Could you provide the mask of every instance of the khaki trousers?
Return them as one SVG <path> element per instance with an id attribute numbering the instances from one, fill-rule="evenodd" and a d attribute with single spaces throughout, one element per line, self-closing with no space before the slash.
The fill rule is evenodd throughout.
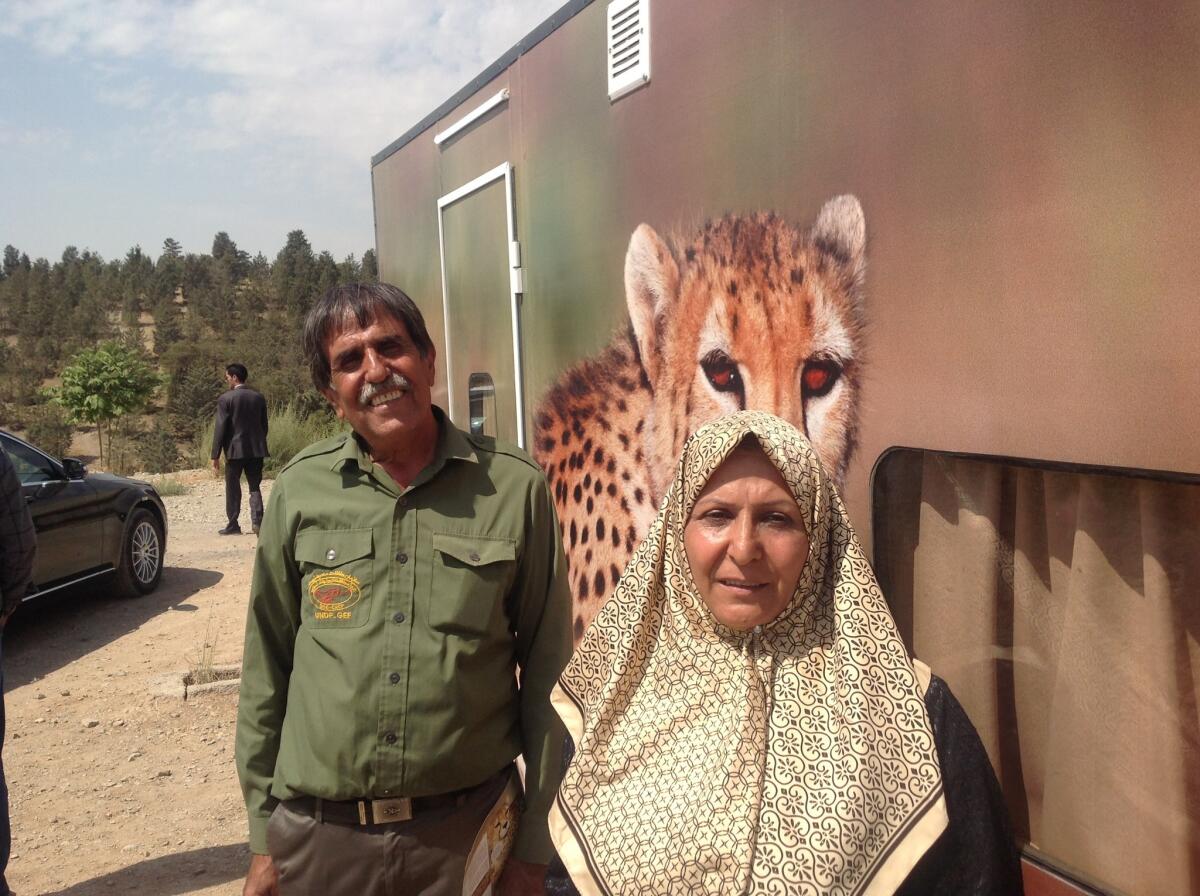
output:
<path id="1" fill-rule="evenodd" d="M 267 833 L 268 849 L 279 875 L 282 896 L 461 896 L 466 856 L 487 814 L 505 786 L 507 778 L 501 775 L 472 794 L 461 806 L 433 809 L 402 822 L 353 826 L 329 821 L 322 822 L 281 802 L 270 817 Z"/>

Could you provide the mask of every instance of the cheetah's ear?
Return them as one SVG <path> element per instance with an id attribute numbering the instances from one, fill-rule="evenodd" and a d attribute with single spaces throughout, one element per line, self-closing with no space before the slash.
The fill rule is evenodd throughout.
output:
<path id="1" fill-rule="evenodd" d="M 650 226 L 642 223 L 635 231 L 631 238 L 625 261 L 625 285 L 628 310 L 643 366 L 651 382 L 655 382 L 661 362 L 662 340 L 665 319 L 677 297 L 679 282 L 678 266 L 668 247 Z"/>
<path id="2" fill-rule="evenodd" d="M 861 278 L 865 265 L 865 220 L 863 210 L 857 198 L 849 193 L 831 199 L 822 207 L 812 231 L 813 242 L 820 248 L 842 258 L 850 265 L 856 280 Z"/>

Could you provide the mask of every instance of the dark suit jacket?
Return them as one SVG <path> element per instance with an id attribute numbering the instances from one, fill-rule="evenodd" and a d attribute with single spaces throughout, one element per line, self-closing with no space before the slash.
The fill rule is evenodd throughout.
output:
<path id="1" fill-rule="evenodd" d="M 223 450 L 227 459 L 259 458 L 268 456 L 267 443 L 268 422 L 266 402 L 262 395 L 249 387 L 242 385 L 223 393 L 218 399 L 216 421 L 211 456 L 215 461 Z"/>

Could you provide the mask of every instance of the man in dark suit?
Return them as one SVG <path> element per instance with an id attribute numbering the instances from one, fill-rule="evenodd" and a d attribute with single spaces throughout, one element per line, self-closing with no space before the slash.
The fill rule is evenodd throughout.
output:
<path id="1" fill-rule="evenodd" d="M 211 456 L 214 472 L 220 474 L 220 455 L 223 450 L 227 459 L 225 473 L 227 526 L 217 531 L 223 535 L 242 534 L 238 521 L 241 503 L 240 479 L 244 470 L 249 488 L 249 503 L 253 533 L 258 534 L 263 515 L 263 504 L 260 488 L 264 458 L 268 456 L 267 443 L 268 419 L 266 402 L 261 394 L 245 385 L 248 374 L 247 368 L 238 362 L 227 366 L 225 379 L 231 388 L 219 397 Z"/>

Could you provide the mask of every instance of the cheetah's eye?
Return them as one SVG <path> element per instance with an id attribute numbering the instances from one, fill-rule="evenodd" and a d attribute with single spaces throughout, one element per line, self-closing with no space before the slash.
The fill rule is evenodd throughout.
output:
<path id="1" fill-rule="evenodd" d="M 719 392 L 742 392 L 742 381 L 735 362 L 723 352 L 718 350 L 713 350 L 700 360 L 701 367 L 713 388 Z"/>
<path id="2" fill-rule="evenodd" d="M 801 378 L 804 398 L 811 398 L 820 397 L 828 394 L 841 375 L 842 369 L 837 363 L 829 360 L 813 360 L 806 363 Z"/>

